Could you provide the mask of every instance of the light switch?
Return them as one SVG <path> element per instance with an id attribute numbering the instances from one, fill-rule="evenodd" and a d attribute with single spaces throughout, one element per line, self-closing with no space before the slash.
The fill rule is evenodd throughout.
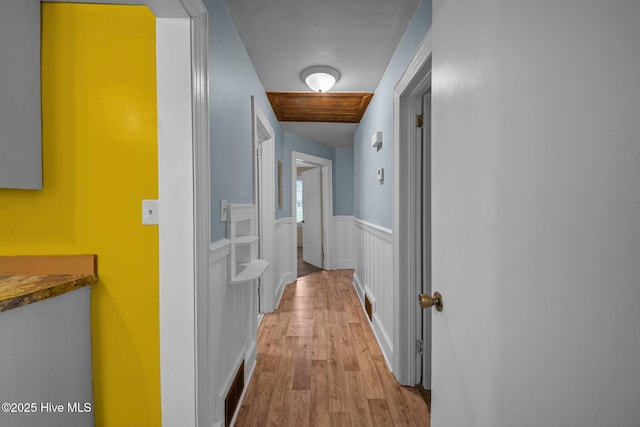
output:
<path id="1" fill-rule="evenodd" d="M 227 213 L 228 205 L 227 200 L 223 199 L 221 199 L 220 208 L 220 212 L 221 222 L 226 222 L 227 220 Z"/>
<path id="2" fill-rule="evenodd" d="M 159 225 L 159 217 L 158 200 L 142 200 L 142 225 Z"/>
<path id="3" fill-rule="evenodd" d="M 384 179 L 384 169 L 383 167 L 379 167 L 377 170 L 377 180 L 379 181 L 383 181 Z"/>

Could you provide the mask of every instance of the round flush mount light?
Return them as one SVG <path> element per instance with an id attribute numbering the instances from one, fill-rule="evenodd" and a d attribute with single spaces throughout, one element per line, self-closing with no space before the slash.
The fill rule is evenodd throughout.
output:
<path id="1" fill-rule="evenodd" d="M 301 73 L 301 78 L 312 91 L 320 93 L 326 92 L 331 89 L 340 77 L 340 73 L 334 68 L 326 66 L 314 66 L 306 69 Z"/>

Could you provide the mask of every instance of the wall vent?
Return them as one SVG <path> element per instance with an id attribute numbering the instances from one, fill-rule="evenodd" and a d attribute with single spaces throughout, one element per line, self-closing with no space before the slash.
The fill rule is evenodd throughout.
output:
<path id="1" fill-rule="evenodd" d="M 372 304 L 367 294 L 365 294 L 365 310 L 367 314 L 370 321 L 372 321 Z"/>
<path id="2" fill-rule="evenodd" d="M 240 365 L 233 381 L 225 398 L 225 426 L 229 427 L 230 425 L 241 397 L 244 390 L 244 359 Z"/>

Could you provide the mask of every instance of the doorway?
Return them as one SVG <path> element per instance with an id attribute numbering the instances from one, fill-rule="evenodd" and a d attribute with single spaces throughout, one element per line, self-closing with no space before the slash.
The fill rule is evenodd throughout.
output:
<path id="1" fill-rule="evenodd" d="M 333 208 L 332 179 L 332 161 L 327 159 L 299 152 L 291 151 L 291 209 L 292 215 L 296 220 L 296 232 L 292 233 L 291 245 L 294 256 L 301 251 L 302 261 L 318 269 L 330 269 L 332 250 L 332 230 Z M 292 265 L 298 267 L 297 256 Z M 304 200 L 305 192 L 304 187 L 307 187 L 306 195 L 308 199 Z M 298 165 L 302 169 L 299 176 Z M 299 277 L 300 271 L 295 275 Z M 298 212 L 302 214 L 301 219 Z"/>
<path id="2" fill-rule="evenodd" d="M 295 215 L 296 219 L 297 249 L 297 278 L 322 270 L 322 256 L 323 252 L 322 231 L 322 201 L 321 168 L 316 165 L 296 160 L 296 210 Z"/>
<path id="3" fill-rule="evenodd" d="M 394 347 L 399 350 L 394 353 L 393 368 L 399 383 L 410 386 L 420 385 L 429 390 L 431 379 L 431 311 L 421 309 L 418 304 L 418 294 L 431 292 L 431 174 L 430 155 L 431 113 L 431 44 L 429 31 L 422 42 L 415 56 L 394 88 L 394 199 L 393 210 L 394 242 L 393 255 L 394 277 L 394 318 L 398 320 L 394 334 Z"/>

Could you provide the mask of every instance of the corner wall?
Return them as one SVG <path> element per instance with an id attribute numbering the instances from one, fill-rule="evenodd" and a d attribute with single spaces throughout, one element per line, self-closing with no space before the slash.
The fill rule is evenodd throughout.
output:
<path id="1" fill-rule="evenodd" d="M 91 288 L 91 302 L 94 399 L 95 422 L 97 426 L 125 425 L 160 426 L 160 386 L 158 286 L 158 226 L 141 226 L 141 200 L 158 198 L 155 42 L 155 17 L 146 7 L 68 4 L 42 4 L 42 35 L 43 191 L 0 190 L 0 253 L 5 255 L 94 253 L 98 255 L 98 273 L 101 281 Z"/>

